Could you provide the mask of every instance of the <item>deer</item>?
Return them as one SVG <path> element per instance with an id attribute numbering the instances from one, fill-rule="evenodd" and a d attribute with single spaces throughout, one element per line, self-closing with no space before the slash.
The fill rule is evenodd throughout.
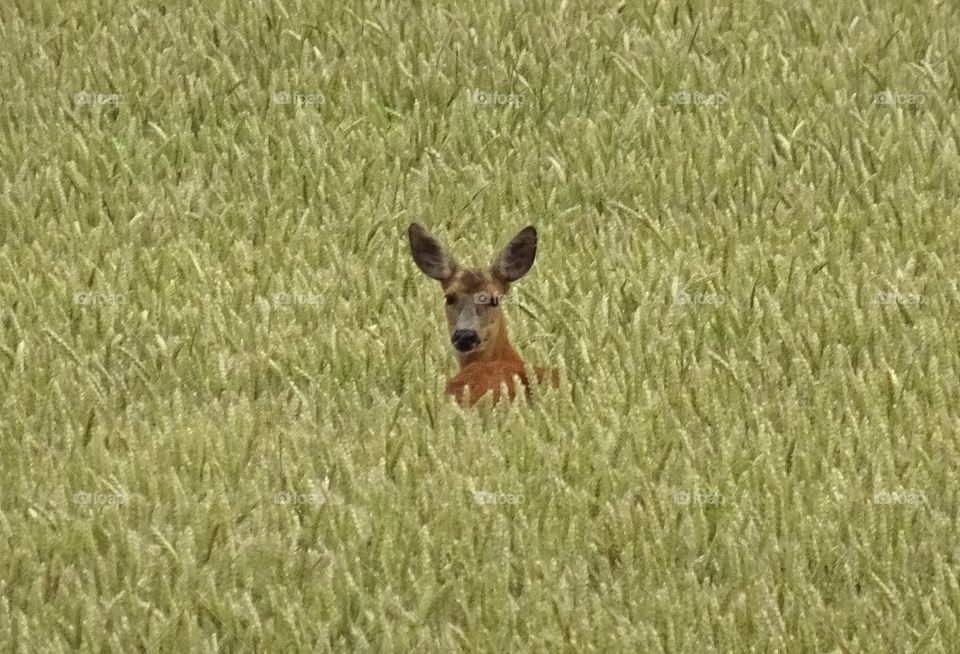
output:
<path id="1" fill-rule="evenodd" d="M 447 382 L 444 392 L 462 405 L 473 406 L 489 393 L 495 405 L 499 403 L 504 387 L 511 402 L 515 399 L 519 385 L 530 396 L 530 380 L 526 366 L 510 341 L 503 309 L 504 299 L 512 284 L 521 279 L 532 268 L 537 248 L 537 230 L 532 226 L 525 227 L 504 247 L 487 269 L 461 266 L 420 224 L 412 223 L 408 229 L 409 247 L 415 263 L 425 275 L 440 282 L 444 295 L 446 320 L 451 343 L 455 351 L 459 366 L 458 373 Z M 540 384 L 546 379 L 554 388 L 559 386 L 559 371 L 536 367 L 532 370 Z"/>

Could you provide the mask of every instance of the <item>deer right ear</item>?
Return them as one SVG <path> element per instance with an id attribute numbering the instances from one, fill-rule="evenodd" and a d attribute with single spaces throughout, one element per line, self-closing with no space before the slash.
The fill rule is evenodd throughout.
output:
<path id="1" fill-rule="evenodd" d="M 408 229 L 408 235 L 411 254 L 418 267 L 428 276 L 439 281 L 445 281 L 452 276 L 456 265 L 452 258 L 448 256 L 440 245 L 423 227 L 416 223 L 412 223 Z"/>
<path id="2" fill-rule="evenodd" d="M 492 267 L 494 275 L 508 284 L 517 281 L 527 273 L 533 264 L 537 247 L 537 232 L 533 226 L 527 226 L 516 235 L 497 257 Z"/>

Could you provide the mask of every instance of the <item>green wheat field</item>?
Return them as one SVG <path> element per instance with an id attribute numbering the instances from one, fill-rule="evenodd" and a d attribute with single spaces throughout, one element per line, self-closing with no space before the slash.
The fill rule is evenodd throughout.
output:
<path id="1" fill-rule="evenodd" d="M 211 0 L 205 3 L 5 0 L 0 18 L 0 652 L 960 652 L 960 113 L 960 5 L 931 1 L 737 2 L 678 1 L 312 2 L 305 0 Z M 462 409 L 441 393 L 456 369 L 439 286 L 419 272 L 409 253 L 405 228 L 421 222 L 462 261 L 481 266 L 527 223 L 540 232 L 536 263 L 504 305 L 513 344 L 529 364 L 559 368 L 562 386 L 510 403 Z"/>

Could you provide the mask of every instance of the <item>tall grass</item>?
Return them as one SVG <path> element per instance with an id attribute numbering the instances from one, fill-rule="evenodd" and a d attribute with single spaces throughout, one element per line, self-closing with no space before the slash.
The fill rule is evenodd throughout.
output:
<path id="1" fill-rule="evenodd" d="M 0 9 L 0 642 L 3 651 L 333 651 L 954 652 L 959 641 L 958 528 L 960 165 L 958 9 L 949 3 L 672 3 L 412 3 L 212 0 L 199 5 L 8 0 Z M 565 387 L 514 404 L 464 411 L 441 396 L 456 363 L 444 331 L 442 293 L 413 266 L 403 235 L 412 221 L 424 224 L 466 261 L 481 265 L 525 223 L 540 231 L 538 259 L 507 309 L 513 343 L 530 363 L 561 368 Z"/>

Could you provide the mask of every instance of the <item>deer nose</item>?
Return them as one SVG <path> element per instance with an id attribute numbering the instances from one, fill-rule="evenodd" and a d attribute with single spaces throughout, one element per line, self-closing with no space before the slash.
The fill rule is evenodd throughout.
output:
<path id="1" fill-rule="evenodd" d="M 477 334 L 474 330 L 459 329 L 454 332 L 452 339 L 453 346 L 460 352 L 467 352 L 474 348 L 479 342 L 479 338 Z"/>

